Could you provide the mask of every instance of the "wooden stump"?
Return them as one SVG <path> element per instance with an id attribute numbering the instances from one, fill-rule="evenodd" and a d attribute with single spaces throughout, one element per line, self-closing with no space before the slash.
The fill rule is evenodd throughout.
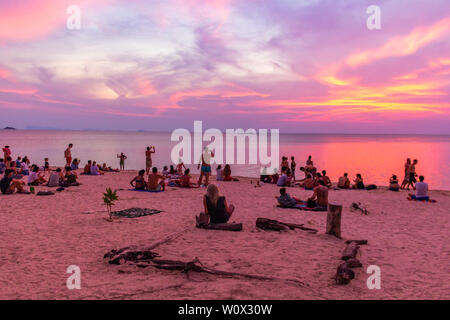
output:
<path id="1" fill-rule="evenodd" d="M 329 234 L 333 235 L 339 238 L 341 238 L 341 221 L 342 205 L 337 205 L 329 204 L 328 206 L 327 221 L 326 229 L 326 233 Z"/>

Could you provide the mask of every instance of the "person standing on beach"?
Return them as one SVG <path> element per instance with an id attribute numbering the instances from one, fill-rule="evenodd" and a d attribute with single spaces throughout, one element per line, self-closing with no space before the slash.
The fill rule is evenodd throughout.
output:
<path id="1" fill-rule="evenodd" d="M 124 154 L 122 151 L 120 155 L 116 155 L 118 156 L 116 157 L 120 159 L 120 170 L 125 170 L 125 161 L 127 158 Z"/>
<path id="2" fill-rule="evenodd" d="M 152 161 L 151 154 L 156 152 L 156 151 L 154 146 L 150 147 L 148 146 L 145 152 L 146 160 L 146 174 L 148 175 L 152 166 Z"/>
<path id="3" fill-rule="evenodd" d="M 416 190 L 415 183 L 417 182 L 416 177 L 417 176 L 416 171 L 416 166 L 418 162 L 417 158 L 416 160 L 415 158 L 413 162 L 409 167 L 409 180 L 406 188 L 409 190 L 409 186 L 412 186 L 413 190 Z"/>
<path id="4" fill-rule="evenodd" d="M 405 189 L 407 184 L 408 184 L 409 180 L 409 169 L 411 165 L 411 159 L 409 158 L 408 157 L 404 166 L 404 178 L 401 187 L 401 189 Z"/>
<path id="5" fill-rule="evenodd" d="M 295 175 L 296 163 L 294 159 L 294 156 L 291 156 L 291 164 L 290 164 L 292 176 L 293 181 L 295 181 Z"/>
<path id="6" fill-rule="evenodd" d="M 71 142 L 68 146 L 68 147 L 64 152 L 64 156 L 66 160 L 66 166 L 70 166 L 72 161 L 72 157 L 71 150 L 73 146 L 73 145 Z"/>
<path id="7" fill-rule="evenodd" d="M 208 147 L 205 147 L 198 165 L 199 170 L 201 165 L 201 169 L 200 176 L 198 181 L 198 185 L 201 186 L 203 178 L 204 176 L 205 178 L 205 186 L 208 186 L 209 182 L 209 177 L 211 173 L 211 157 L 214 157 L 214 153 L 211 151 L 209 151 Z"/>
<path id="8" fill-rule="evenodd" d="M 11 151 L 9 146 L 4 146 L 6 147 L 2 148 L 2 150 L 4 154 L 4 160 L 6 161 L 7 158 L 11 156 Z"/>

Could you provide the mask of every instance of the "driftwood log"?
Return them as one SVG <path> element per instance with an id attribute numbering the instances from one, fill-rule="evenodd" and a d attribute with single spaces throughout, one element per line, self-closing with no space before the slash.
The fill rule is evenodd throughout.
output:
<path id="1" fill-rule="evenodd" d="M 351 211 L 353 211 L 353 212 L 358 210 L 362 212 L 360 213 L 363 214 L 368 215 L 369 213 L 367 209 L 359 202 L 353 202 L 350 207 Z"/>
<path id="2" fill-rule="evenodd" d="M 190 271 L 197 272 L 201 272 L 216 275 L 235 277 L 240 277 L 259 280 L 267 280 L 272 281 L 277 280 L 289 282 L 301 286 L 308 286 L 300 280 L 294 279 L 287 279 L 265 276 L 256 275 L 218 270 L 204 266 L 197 258 L 187 262 L 174 260 L 156 259 L 160 256 L 156 253 L 148 250 L 139 250 L 134 247 L 127 247 L 117 250 L 112 250 L 103 256 L 108 259 L 110 264 L 123 264 L 128 263 L 142 268 L 151 267 L 168 270 L 178 270 L 187 273 Z"/>
<path id="3" fill-rule="evenodd" d="M 326 233 L 341 238 L 341 221 L 342 205 L 338 205 L 330 204 L 328 206 L 327 220 L 326 227 Z"/>
<path id="4" fill-rule="evenodd" d="M 256 223 L 256 227 L 266 230 L 285 231 L 289 229 L 291 230 L 298 229 L 314 233 L 318 233 L 318 230 L 310 228 L 304 227 L 303 224 L 297 224 L 281 222 L 276 220 L 273 220 L 265 218 L 257 218 Z"/>
<path id="5" fill-rule="evenodd" d="M 242 231 L 243 227 L 242 223 L 216 223 L 218 224 L 209 223 L 209 220 L 204 213 L 201 213 L 200 216 L 196 216 L 196 226 L 197 228 L 210 229 L 216 230 L 235 231 Z"/>
<path id="6" fill-rule="evenodd" d="M 346 240 L 347 245 L 342 255 L 341 259 L 346 261 L 340 264 L 337 269 L 334 279 L 335 279 L 336 284 L 340 285 L 344 285 L 348 284 L 351 280 L 355 278 L 355 272 L 351 269 L 354 268 L 362 267 L 361 263 L 356 257 L 360 245 L 364 245 L 369 242 L 366 240 Z"/>

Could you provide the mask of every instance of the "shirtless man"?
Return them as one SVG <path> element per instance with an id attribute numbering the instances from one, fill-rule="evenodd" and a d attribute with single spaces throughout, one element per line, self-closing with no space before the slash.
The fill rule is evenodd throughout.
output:
<path id="1" fill-rule="evenodd" d="M 159 174 L 156 167 L 152 167 L 152 173 L 148 175 L 148 181 L 147 186 L 148 190 L 157 191 L 165 191 L 165 179 L 163 175 Z"/>
<path id="2" fill-rule="evenodd" d="M 326 175 L 326 171 L 324 169 L 322 172 L 322 179 L 324 183 L 325 186 L 329 188 L 332 186 L 332 183 L 330 178 Z"/>
<path id="3" fill-rule="evenodd" d="M 181 158 L 180 157 L 178 165 L 176 167 L 177 173 L 180 175 L 184 174 L 183 173 L 183 169 L 185 170 L 187 169 L 184 164 Z"/>
<path id="4" fill-rule="evenodd" d="M 319 184 L 318 186 L 314 188 L 314 192 L 313 194 L 308 200 L 312 201 L 316 201 L 318 206 L 323 207 L 327 207 L 328 205 L 328 189 L 324 184 L 323 180 L 319 180 Z"/>
<path id="5" fill-rule="evenodd" d="M 313 190 L 316 184 L 316 183 L 311 174 L 309 173 L 308 173 L 306 178 L 303 183 L 303 187 L 308 190 Z"/>
<path id="6" fill-rule="evenodd" d="M 145 190 L 147 187 L 144 176 L 145 172 L 145 170 L 140 170 L 138 174 L 138 176 L 134 177 L 132 181 L 131 179 L 130 185 L 137 190 Z M 133 184 L 134 183 L 136 184 Z"/>
<path id="7" fill-rule="evenodd" d="M 146 174 L 148 175 L 152 166 L 152 161 L 151 154 L 156 152 L 155 147 L 153 146 L 151 147 L 147 147 L 146 152 L 145 150 L 146 162 Z"/>
<path id="8" fill-rule="evenodd" d="M 409 186 L 412 186 L 413 190 L 415 190 L 415 183 L 417 182 L 416 177 L 417 176 L 416 171 L 416 166 L 418 162 L 418 160 L 416 159 L 414 159 L 412 164 L 409 167 L 409 180 L 407 186 L 406 185 L 407 190 L 409 190 Z"/>
<path id="9" fill-rule="evenodd" d="M 190 181 L 191 177 L 190 174 L 190 170 L 188 169 L 186 169 L 183 176 L 180 179 L 180 186 L 183 188 L 197 188 L 199 187 L 197 184 L 193 183 Z"/>
<path id="10" fill-rule="evenodd" d="M 200 169 L 200 165 L 201 165 L 201 169 L 200 176 L 198 182 L 199 187 L 202 183 L 203 177 L 205 177 L 205 186 L 208 186 L 209 182 L 209 177 L 211 173 L 211 157 L 214 157 L 214 153 L 211 151 L 209 151 L 208 147 L 205 147 L 198 165 L 198 169 Z"/>
<path id="11" fill-rule="evenodd" d="M 344 173 L 344 175 L 339 178 L 338 183 L 338 188 L 345 189 L 349 189 L 350 187 L 350 181 L 348 177 L 348 173 Z"/>
<path id="12" fill-rule="evenodd" d="M 72 159 L 71 150 L 73 146 L 73 145 L 71 142 L 68 146 L 68 147 L 64 152 L 64 156 L 66 160 L 66 166 L 70 166 L 72 162 Z"/>

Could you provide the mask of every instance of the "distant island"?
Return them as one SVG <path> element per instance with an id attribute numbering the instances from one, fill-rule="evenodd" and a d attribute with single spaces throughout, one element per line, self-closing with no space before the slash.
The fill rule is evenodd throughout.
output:
<path id="1" fill-rule="evenodd" d="M 8 127 L 3 128 L 3 130 L 16 130 L 16 128 L 10 127 L 6 126 Z"/>

